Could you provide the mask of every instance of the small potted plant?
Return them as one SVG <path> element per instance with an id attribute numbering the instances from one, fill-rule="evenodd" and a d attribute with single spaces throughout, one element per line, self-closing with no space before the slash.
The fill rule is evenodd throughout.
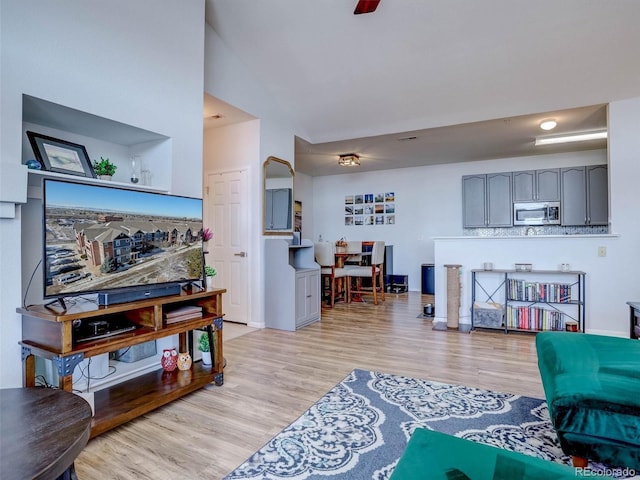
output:
<path id="1" fill-rule="evenodd" d="M 211 266 L 207 265 L 205 265 L 204 270 L 205 268 L 206 286 L 207 290 L 209 290 L 213 288 L 213 279 L 217 272 L 215 268 Z"/>
<path id="2" fill-rule="evenodd" d="M 94 160 L 93 165 L 94 171 L 99 178 L 105 180 L 110 180 L 115 173 L 117 166 L 110 162 L 109 158 L 100 157 L 100 161 Z"/>
<path id="3" fill-rule="evenodd" d="M 208 334 L 207 332 L 202 332 L 199 338 L 198 345 L 198 349 L 202 354 L 202 360 L 203 364 L 207 365 L 211 365 L 212 362 Z"/>
<path id="4" fill-rule="evenodd" d="M 206 228 L 202 231 L 202 235 L 203 249 L 204 253 L 208 253 L 208 241 L 212 239 L 213 237 L 213 233 L 211 229 L 207 228 Z"/>

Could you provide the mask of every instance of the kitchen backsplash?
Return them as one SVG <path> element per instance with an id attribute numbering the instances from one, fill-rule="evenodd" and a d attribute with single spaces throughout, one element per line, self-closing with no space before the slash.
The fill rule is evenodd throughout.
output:
<path id="1" fill-rule="evenodd" d="M 521 236 L 556 235 L 584 235 L 609 234 L 609 227 L 605 225 L 599 226 L 574 226 L 570 227 L 555 225 L 548 226 L 529 226 L 507 227 L 468 228 L 463 229 L 463 236 L 470 236 L 492 237 Z"/>

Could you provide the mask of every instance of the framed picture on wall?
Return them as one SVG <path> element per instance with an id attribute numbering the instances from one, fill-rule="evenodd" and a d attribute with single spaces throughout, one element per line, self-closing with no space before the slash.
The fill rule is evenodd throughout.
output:
<path id="1" fill-rule="evenodd" d="M 43 169 L 48 171 L 95 178 L 95 174 L 85 147 L 81 145 L 37 133 L 30 131 L 26 131 L 27 135 L 37 160 L 41 164 Z"/>

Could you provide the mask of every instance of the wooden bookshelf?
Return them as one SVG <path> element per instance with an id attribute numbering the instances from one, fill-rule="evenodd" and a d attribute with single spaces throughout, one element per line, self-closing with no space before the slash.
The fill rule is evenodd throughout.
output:
<path id="1" fill-rule="evenodd" d="M 78 302 L 64 311 L 61 306 L 38 305 L 16 309 L 22 316 L 22 341 L 25 387 L 35 387 L 35 355 L 51 360 L 58 372 L 60 389 L 72 392 L 72 378 L 75 367 L 82 361 L 87 358 L 173 335 L 179 335 L 179 351 L 189 351 L 193 358 L 193 347 L 188 340 L 189 332 L 199 329 L 207 332 L 212 350 L 212 365 L 205 365 L 200 362 L 194 362 L 190 370 L 166 372 L 158 365 L 158 369 L 94 392 L 95 414 L 92 423 L 91 438 L 213 382 L 222 386 L 223 380 L 222 323 L 222 296 L 226 289 L 214 289 L 108 306 L 99 306 L 89 302 Z M 78 322 L 97 321 L 114 322 L 123 318 L 138 326 L 135 330 L 94 340 L 80 341 L 78 337 Z M 188 306 L 195 306 L 202 309 L 202 316 L 166 325 L 164 313 Z"/>

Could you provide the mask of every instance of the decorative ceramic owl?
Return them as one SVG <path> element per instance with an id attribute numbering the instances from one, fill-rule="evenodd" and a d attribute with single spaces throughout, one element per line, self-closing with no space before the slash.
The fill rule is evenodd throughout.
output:
<path id="1" fill-rule="evenodd" d="M 192 359 L 189 353 L 187 352 L 181 352 L 178 354 L 177 365 L 178 369 L 182 371 L 189 370 L 192 364 Z"/>
<path id="2" fill-rule="evenodd" d="M 175 347 L 168 349 L 164 349 L 163 354 L 161 360 L 161 364 L 164 370 L 170 372 L 175 370 L 177 366 L 177 360 L 178 354 Z"/>

